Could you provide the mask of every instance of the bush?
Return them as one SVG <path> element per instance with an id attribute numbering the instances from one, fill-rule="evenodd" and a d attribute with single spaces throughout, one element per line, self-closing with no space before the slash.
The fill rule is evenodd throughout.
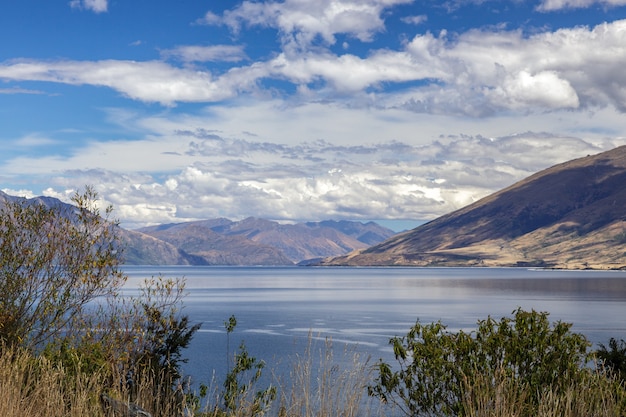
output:
<path id="1" fill-rule="evenodd" d="M 481 382 L 510 381 L 509 388 L 514 388 L 513 397 L 524 396 L 524 402 L 529 407 L 521 415 L 535 415 L 543 392 L 551 390 L 558 394 L 582 378 L 589 356 L 588 349 L 590 344 L 583 335 L 570 332 L 571 324 L 557 322 L 550 326 L 547 313 L 517 309 L 513 318 L 503 318 L 497 321 L 490 317 L 478 322 L 478 329 L 470 334 L 462 331 L 456 333 L 448 332 L 441 322 L 423 325 L 418 321 L 405 337 L 394 337 L 390 341 L 400 368 L 394 371 L 390 365 L 382 361 L 378 364 L 378 374 L 375 384 L 369 387 L 369 394 L 398 406 L 407 415 L 467 415 L 464 405 L 467 388 L 479 383 L 475 378 L 481 378 Z"/>
<path id="2" fill-rule="evenodd" d="M 82 337 L 84 328 L 92 328 L 91 323 L 86 323 L 85 306 L 94 299 L 115 294 L 126 280 L 119 269 L 121 256 L 116 231 L 116 222 L 108 219 L 112 209 L 106 208 L 105 217 L 101 217 L 96 204 L 97 193 L 89 187 L 84 193 L 76 193 L 72 199 L 76 206 L 72 211 L 61 205 L 46 206 L 42 203 L 25 200 L 7 201 L 0 211 L 0 342 L 10 346 L 39 347 L 58 337 Z"/>
<path id="3" fill-rule="evenodd" d="M 37 360 L 48 361 L 63 370 L 67 386 L 79 385 L 81 375 L 99 374 L 105 384 L 100 391 L 120 390 L 119 381 L 132 373 L 136 382 L 149 381 L 142 389 L 153 391 L 146 395 L 151 401 L 150 408 L 157 410 L 172 409 L 172 404 L 182 404 L 180 389 L 174 387 L 180 377 L 179 367 L 184 361 L 181 351 L 188 346 L 199 325 L 191 325 L 187 316 L 180 314 L 185 280 L 157 278 L 146 280 L 139 297 L 121 297 L 121 289 L 127 278 L 121 271 L 122 248 L 119 241 L 117 222 L 109 218 L 113 209 L 109 206 L 102 217 L 98 208 L 96 192 L 88 186 L 83 193 L 76 193 L 72 199 L 74 206 L 40 200 L 19 199 L 6 201 L 0 209 L 0 353 L 9 353 L 22 349 L 36 356 Z M 138 397 L 139 383 L 125 394 L 128 399 Z M 25 382 L 25 389 L 37 388 Z"/>

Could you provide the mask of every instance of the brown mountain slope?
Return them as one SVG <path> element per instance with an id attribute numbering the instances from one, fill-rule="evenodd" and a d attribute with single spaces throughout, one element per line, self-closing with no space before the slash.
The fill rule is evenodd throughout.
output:
<path id="1" fill-rule="evenodd" d="M 393 235 L 393 231 L 382 227 L 372 222 L 364 224 L 358 222 L 338 221 L 311 222 L 292 224 L 283 224 L 273 221 L 251 217 L 218 229 L 212 228 L 219 233 L 230 236 L 244 236 L 252 241 L 262 244 L 273 246 L 280 250 L 288 257 L 295 262 L 315 258 L 320 258 L 348 253 L 353 250 L 369 247 L 373 242 L 378 243 Z"/>
<path id="2" fill-rule="evenodd" d="M 549 168 L 461 209 L 436 219 L 413 230 L 393 237 L 378 245 L 344 256 L 326 260 L 324 265 L 488 266 L 541 266 L 559 268 L 625 268 L 626 261 L 626 145 L 607 152 L 574 160 Z"/>
<path id="3" fill-rule="evenodd" d="M 254 242 L 242 236 L 226 236 L 216 233 L 204 222 L 190 222 L 153 228 L 148 231 L 142 229 L 142 232 L 169 243 L 188 254 L 193 255 L 196 259 L 195 264 L 220 265 L 289 265 L 294 263 L 279 250 L 273 247 Z"/>
<path id="4" fill-rule="evenodd" d="M 119 228 L 118 232 L 121 242 L 124 247 L 122 254 L 123 263 L 133 265 L 143 264 L 150 265 L 191 265 L 198 262 L 193 257 L 181 251 L 173 245 L 143 233 L 123 229 Z"/>

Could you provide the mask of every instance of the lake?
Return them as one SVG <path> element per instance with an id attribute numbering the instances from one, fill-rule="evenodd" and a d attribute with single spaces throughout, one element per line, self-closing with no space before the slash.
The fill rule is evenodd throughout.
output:
<path id="1" fill-rule="evenodd" d="M 331 338 L 334 350 L 349 348 L 375 361 L 380 358 L 393 363 L 393 355 L 388 344 L 389 337 L 405 335 L 418 318 L 423 324 L 440 320 L 452 331 L 474 329 L 477 321 L 490 315 L 496 318 L 510 315 L 517 308 L 550 312 L 550 321 L 559 320 L 573 324 L 573 331 L 583 333 L 592 343 L 607 343 L 609 338 L 626 339 L 626 271 L 562 271 L 510 268 L 391 268 L 231 267 L 128 266 L 123 268 L 129 277 L 127 288 L 132 291 L 144 278 L 161 274 L 167 277 L 185 277 L 188 294 L 185 299 L 185 312 L 193 323 L 201 322 L 202 326 L 184 355 L 190 360 L 183 370 L 196 381 L 207 382 L 215 372 L 221 381 L 226 368 L 226 335 L 224 323 L 231 315 L 235 315 L 238 323 L 230 342 L 231 353 L 243 340 L 251 355 L 266 361 L 269 368 L 284 366 L 286 359 L 303 353 L 312 338 L 315 349 L 324 347 L 324 340 Z"/>

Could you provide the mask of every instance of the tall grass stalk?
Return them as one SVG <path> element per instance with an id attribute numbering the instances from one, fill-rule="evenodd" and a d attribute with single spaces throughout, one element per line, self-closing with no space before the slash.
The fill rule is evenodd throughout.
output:
<path id="1" fill-rule="evenodd" d="M 528 401 L 529 393 L 526 387 L 521 384 L 517 379 L 508 377 L 503 370 L 497 370 L 493 377 L 488 375 L 478 374 L 471 375 L 463 380 L 463 386 L 464 396 L 462 406 L 464 412 L 467 417 L 519 417 L 527 415 Z"/>
<path id="2" fill-rule="evenodd" d="M 623 382 L 605 373 L 590 370 L 580 382 L 574 385 L 570 385 L 561 395 L 550 389 L 543 394 L 538 408 L 537 417 L 551 417 L 555 416 L 566 417 L 590 416 L 597 417 L 611 417 L 622 416 L 626 414 L 626 390 Z"/>
<path id="3" fill-rule="evenodd" d="M 104 392 L 112 398 L 126 402 L 131 400 L 151 413 L 153 417 L 177 417 L 185 415 L 185 410 L 193 410 L 195 417 L 247 417 L 260 415 L 283 417 L 361 417 L 379 415 L 393 410 L 380 408 L 374 399 L 365 396 L 365 388 L 372 378 L 369 360 L 348 347 L 337 361 L 331 339 L 326 339 L 323 346 L 317 349 L 310 335 L 309 342 L 304 354 L 293 357 L 292 369 L 284 380 L 274 375 L 271 380 L 278 387 L 279 397 L 268 410 L 255 409 L 255 396 L 259 386 L 248 386 L 236 410 L 224 410 L 219 384 L 215 383 L 205 397 L 207 401 L 202 410 L 192 405 L 182 389 L 163 391 L 162 381 L 154 374 L 138 372 L 135 377 L 136 384 L 130 387 L 120 383 L 123 379 L 122 371 L 107 369 L 85 372 L 83 367 L 64 366 L 43 356 L 34 356 L 26 350 L 0 349 L 0 417 L 106 417 L 100 402 L 100 394 Z M 473 417 L 613 417 L 626 415 L 626 389 L 624 381 L 605 373 L 589 369 L 582 378 L 559 390 L 550 388 L 541 393 L 536 406 L 530 405 L 531 389 L 503 371 L 497 371 L 489 376 L 477 374 L 469 375 L 463 383 L 462 416 Z"/>
<path id="4" fill-rule="evenodd" d="M 515 378 L 501 371 L 495 372 L 494 376 L 472 375 L 464 381 L 463 415 L 469 417 L 615 417 L 624 415 L 626 411 L 626 388 L 623 383 L 614 377 L 605 373 L 589 369 L 581 380 L 563 389 L 549 388 L 542 392 L 537 406 L 532 406 L 528 400 L 531 396 L 530 387 L 521 383 Z"/>
<path id="5" fill-rule="evenodd" d="M 85 372 L 78 362 L 75 367 L 66 367 L 41 355 L 33 356 L 30 352 L 20 349 L 0 349 L 0 417 L 108 417 L 103 409 L 100 396 L 105 392 L 110 398 L 127 404 L 131 401 L 150 412 L 153 417 L 170 417 L 181 416 L 186 403 L 182 390 L 163 390 L 163 383 L 158 376 L 147 374 L 138 374 L 135 379 L 136 383 L 132 388 L 120 383 L 123 379 L 115 370 L 107 369 Z"/>
<path id="6" fill-rule="evenodd" d="M 319 357 L 316 357 L 312 334 L 310 332 L 307 347 L 303 355 L 295 355 L 287 383 L 280 383 L 278 417 L 351 417 L 371 415 L 371 408 L 367 405 L 373 401 L 366 396 L 366 386 L 371 380 L 372 368 L 369 363 L 369 358 L 363 358 L 361 354 L 350 348 L 346 348 L 343 352 L 343 356 L 339 362 L 335 361 L 332 339 L 326 338 L 324 342 L 324 346 L 319 349 Z M 350 364 L 345 367 L 340 364 Z"/>
<path id="7" fill-rule="evenodd" d="M 67 370 L 50 361 L 44 357 L 34 357 L 24 350 L 8 350 L 2 352 L 0 359 L 0 415 L 6 417 L 40 416 L 44 417 L 64 417 L 103 416 L 98 396 L 103 382 L 100 374 L 88 375 L 81 373 L 73 375 Z"/>

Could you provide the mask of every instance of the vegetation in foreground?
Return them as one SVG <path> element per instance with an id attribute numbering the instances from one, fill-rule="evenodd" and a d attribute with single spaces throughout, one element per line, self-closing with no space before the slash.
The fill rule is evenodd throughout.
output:
<path id="1" fill-rule="evenodd" d="M 187 387 L 181 374 L 182 354 L 198 329 L 181 311 L 185 281 L 158 277 L 146 281 L 137 297 L 120 297 L 120 290 L 126 279 L 119 269 L 122 250 L 117 241 L 115 222 L 99 215 L 93 189 L 74 196 L 76 211 L 63 213 L 63 208 L 9 201 L 0 214 L 0 416 L 95 416 L 150 415 L 154 417 L 198 416 L 203 417 L 250 416 L 270 415 L 279 417 L 404 415 L 413 416 L 563 416 L 618 416 L 626 414 L 626 342 L 613 339 L 595 352 L 582 334 L 571 333 L 571 324 L 549 322 L 547 313 L 518 310 L 509 318 L 480 320 L 474 332 L 448 332 L 443 323 L 415 324 L 405 336 L 391 339 L 397 364 L 381 362 L 372 366 L 355 352 L 347 369 L 337 364 L 330 340 L 321 350 L 318 358 L 312 347 L 301 356 L 293 358 L 292 371 L 286 380 L 270 372 L 270 378 L 261 379 L 261 374 L 268 371 L 264 362 L 250 356 L 244 344 L 228 356 L 233 358 L 224 382 L 201 385 L 197 392 Z M 227 336 L 235 330 L 236 319 L 232 317 L 224 323 Z"/>
<path id="2" fill-rule="evenodd" d="M 292 358 L 292 370 L 285 381 L 276 375 L 267 386 L 259 384 L 260 371 L 269 372 L 264 363 L 250 356 L 243 345 L 233 356 L 233 366 L 224 383 L 204 386 L 193 392 L 177 383 L 173 385 L 165 378 L 167 372 L 141 371 L 129 385 L 127 375 L 106 366 L 93 367 L 94 358 L 84 353 L 70 352 L 63 359 L 33 352 L 23 348 L 4 348 L 0 360 L 0 415 L 8 417 L 37 416 L 53 417 L 134 415 L 108 412 L 102 406 L 102 394 L 126 404 L 136 404 L 155 417 L 195 416 L 200 417 L 253 416 L 299 417 L 326 416 L 453 416 L 488 417 L 535 416 L 539 417 L 620 416 L 626 412 L 626 386 L 620 368 L 625 364 L 624 341 L 592 353 L 570 345 L 564 358 L 550 344 L 531 349 L 521 340 L 512 348 L 473 335 L 462 343 L 481 344 L 486 349 L 495 348 L 502 356 L 491 357 L 478 350 L 468 351 L 466 344 L 449 356 L 452 338 L 465 339 L 466 333 L 446 333 L 438 322 L 412 329 L 404 338 L 391 339 L 400 362 L 396 368 L 382 362 L 373 367 L 355 352 L 346 352 L 352 359 L 350 366 L 342 367 L 335 360 L 331 340 L 318 352 L 311 346 L 303 355 Z M 585 355 L 598 361 L 596 366 L 578 366 Z M 545 317 L 544 313 L 518 311 L 517 316 L 524 315 L 533 319 Z M 529 327 L 534 341 L 536 335 L 533 322 Z M 533 362 L 541 355 L 548 355 L 539 362 Z M 403 349 L 412 343 L 412 353 Z M 371 397 L 364 396 L 368 385 Z M 566 332 L 565 338 L 578 336 Z"/>

